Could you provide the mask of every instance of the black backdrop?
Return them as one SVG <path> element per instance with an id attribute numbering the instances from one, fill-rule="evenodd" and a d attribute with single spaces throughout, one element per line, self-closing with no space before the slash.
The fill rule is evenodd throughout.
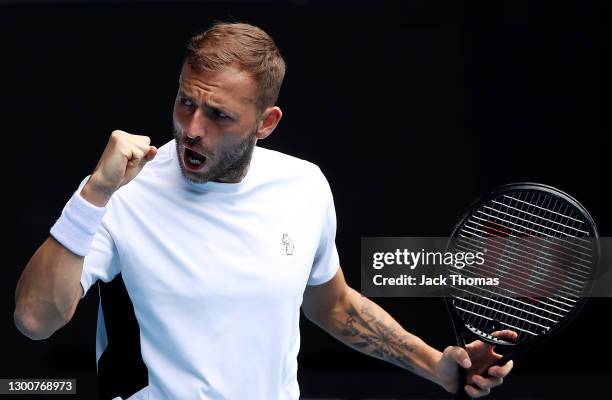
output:
<path id="1" fill-rule="evenodd" d="M 338 220 L 337 243 L 346 277 L 350 285 L 359 289 L 360 238 L 366 236 L 445 236 L 460 213 L 476 196 L 500 184 L 516 181 L 540 181 L 570 192 L 590 210 L 603 236 L 611 236 L 609 117 L 609 10 L 604 2 L 545 3 L 528 1 L 498 2 L 324 2 L 300 0 L 291 2 L 64 2 L 0 2 L 0 77 L 2 84 L 3 159 L 6 261 L 0 271 L 2 357 L 0 378 L 77 377 L 79 395 L 66 398 L 96 399 L 94 347 L 97 295 L 93 289 L 81 303 L 72 322 L 46 341 L 34 342 L 18 334 L 12 323 L 13 293 L 19 274 L 81 179 L 92 171 L 113 128 L 150 136 L 158 147 L 171 138 L 171 111 L 184 44 L 190 36 L 216 19 L 245 21 L 261 26 L 274 38 L 289 64 L 279 103 L 285 116 L 272 136 L 259 144 L 318 163 L 330 182 L 334 193 Z M 518 361 L 512 376 L 491 398 L 559 399 L 579 396 L 591 399 L 610 398 L 605 390 L 612 375 L 609 359 L 612 354 L 601 322 L 610 320 L 611 299 L 594 299 L 573 327 Z M 348 349 L 309 323 L 303 320 L 299 378 L 303 397 L 445 398 L 444 392 L 419 378 Z M 125 397 L 144 380 L 132 334 L 135 327 L 125 316 L 131 306 L 123 296 L 119 279 L 103 289 L 108 293 L 111 343 L 100 367 L 102 393 L 116 388 Z M 408 329 L 439 349 L 453 342 L 452 330 L 439 299 L 380 299 L 376 300 Z"/>

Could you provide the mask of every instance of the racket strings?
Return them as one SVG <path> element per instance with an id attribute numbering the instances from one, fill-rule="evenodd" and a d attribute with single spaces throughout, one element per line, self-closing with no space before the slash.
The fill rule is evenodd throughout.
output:
<path id="1" fill-rule="evenodd" d="M 543 261 L 549 262 L 549 271 L 545 270 L 538 264 L 530 265 L 531 259 L 529 254 L 520 254 L 524 251 L 508 242 L 507 246 L 511 252 L 515 250 L 516 254 L 508 254 L 502 246 L 504 245 L 488 241 L 486 245 L 488 257 L 496 259 L 496 264 L 488 263 L 479 267 L 478 272 L 470 271 L 484 277 L 483 273 L 487 273 L 491 277 L 504 276 L 503 284 L 514 287 L 524 294 L 534 296 L 551 296 L 560 294 L 566 296 L 579 296 L 583 287 L 583 280 L 586 276 L 575 274 L 575 276 L 564 276 L 562 268 L 543 257 Z M 456 248 L 466 251 L 470 251 L 474 249 L 458 243 Z M 476 246 L 483 245 L 476 243 L 470 243 Z"/>
<path id="2" fill-rule="evenodd" d="M 469 266 L 451 272 L 467 278 L 485 278 L 498 277 L 502 283 L 493 289 L 482 286 L 456 285 L 453 303 L 469 327 L 489 334 L 495 330 L 509 328 L 519 332 L 518 342 L 527 340 L 547 332 L 569 315 L 578 302 L 587 285 L 591 270 L 592 254 L 589 225 L 575 207 L 566 201 L 550 194 L 532 191 L 507 193 L 496 197 L 482 206 L 470 216 L 460 229 L 455 247 L 460 251 L 478 252 L 486 249 L 487 255 L 485 264 L 476 266 Z"/>

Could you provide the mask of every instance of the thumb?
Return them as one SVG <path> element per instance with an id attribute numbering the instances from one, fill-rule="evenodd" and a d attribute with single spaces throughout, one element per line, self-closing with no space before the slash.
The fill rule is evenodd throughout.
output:
<path id="1" fill-rule="evenodd" d="M 157 153 L 158 149 L 154 146 L 149 146 L 149 150 L 148 151 L 140 160 L 138 164 L 138 166 L 139 170 L 144 167 L 145 164 L 150 161 L 154 159 Z"/>
<path id="2" fill-rule="evenodd" d="M 154 146 L 150 146 L 149 149 L 148 153 L 145 156 L 145 158 L 147 162 L 153 160 L 157 153 L 158 149 Z"/>
<path id="3" fill-rule="evenodd" d="M 463 368 L 467 369 L 471 367 L 471 361 L 467 352 L 464 348 L 457 346 L 449 346 L 444 353 L 446 353 Z"/>

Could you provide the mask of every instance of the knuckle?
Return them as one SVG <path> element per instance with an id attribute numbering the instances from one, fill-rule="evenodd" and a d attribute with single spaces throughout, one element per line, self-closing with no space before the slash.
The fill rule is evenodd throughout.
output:
<path id="1" fill-rule="evenodd" d="M 111 137 L 116 139 L 122 136 L 123 132 L 119 130 L 113 130 L 111 134 Z"/>
<path id="2" fill-rule="evenodd" d="M 147 146 L 149 145 L 151 141 L 150 137 L 141 135 L 130 135 L 130 142 L 135 146 Z"/>
<path id="3" fill-rule="evenodd" d="M 125 135 L 127 135 L 128 134 L 124 132 L 119 130 L 116 130 L 111 133 L 111 142 L 116 145 L 123 143 L 125 140 Z"/>
<path id="4" fill-rule="evenodd" d="M 127 157 L 131 156 L 133 152 L 130 146 L 125 144 L 121 142 L 117 144 L 117 149 L 122 155 Z"/>

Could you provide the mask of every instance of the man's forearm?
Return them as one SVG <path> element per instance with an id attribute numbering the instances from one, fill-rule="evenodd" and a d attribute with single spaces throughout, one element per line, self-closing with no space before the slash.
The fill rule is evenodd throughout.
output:
<path id="1" fill-rule="evenodd" d="M 44 339 L 50 336 L 58 329 L 65 325 L 72 317 L 82 293 L 80 281 L 83 265 L 83 258 L 72 253 L 64 247 L 51 236 L 37 250 L 26 266 L 18 282 L 15 295 L 16 304 L 14 318 L 17 328 L 25 335 L 33 339 Z"/>
<path id="2" fill-rule="evenodd" d="M 441 357 L 441 353 L 428 345 L 416 336 L 409 333 L 384 310 L 379 306 L 353 289 L 349 290 L 341 303 L 325 318 L 314 321 L 329 333 L 349 346 L 365 354 L 387 361 L 437 383 L 434 366 Z"/>

